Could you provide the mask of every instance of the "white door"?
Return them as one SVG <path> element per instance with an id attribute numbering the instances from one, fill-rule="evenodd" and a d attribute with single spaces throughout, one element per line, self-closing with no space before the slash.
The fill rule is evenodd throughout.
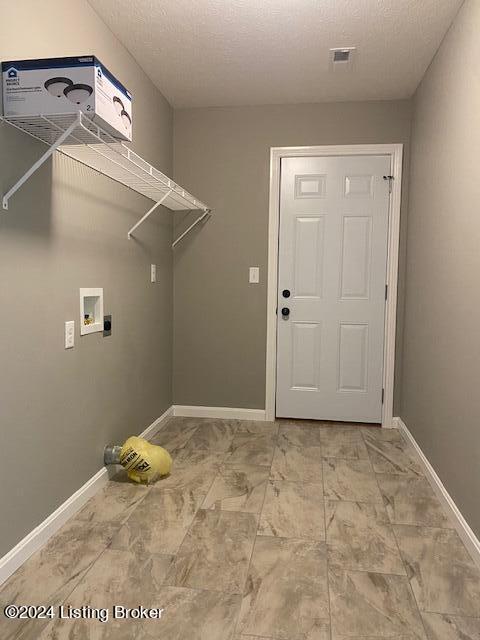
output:
<path id="1" fill-rule="evenodd" d="M 277 369 L 276 416 L 283 417 L 366 422 L 381 422 L 386 269 L 389 204 L 389 183 L 382 176 L 390 174 L 390 156 L 339 156 L 282 158 L 281 169 L 277 335 Z"/>

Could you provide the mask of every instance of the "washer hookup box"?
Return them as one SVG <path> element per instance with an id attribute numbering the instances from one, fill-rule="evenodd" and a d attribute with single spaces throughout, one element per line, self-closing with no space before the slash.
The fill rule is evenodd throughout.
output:
<path id="1" fill-rule="evenodd" d="M 3 94 L 3 115 L 8 116 L 49 116 L 82 111 L 115 138 L 128 141 L 132 141 L 132 95 L 101 63 L 95 56 L 72 57 L 2 62 Z"/>

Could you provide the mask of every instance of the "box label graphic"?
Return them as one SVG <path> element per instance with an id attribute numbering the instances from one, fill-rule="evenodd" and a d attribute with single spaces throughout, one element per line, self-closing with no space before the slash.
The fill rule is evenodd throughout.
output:
<path id="1" fill-rule="evenodd" d="M 58 58 L 38 60 L 8 61 L 2 63 L 3 93 L 3 112 L 5 116 L 31 116 L 73 113 L 80 110 L 117 139 L 132 141 L 132 97 L 128 90 L 108 71 L 94 55 L 82 57 Z"/>

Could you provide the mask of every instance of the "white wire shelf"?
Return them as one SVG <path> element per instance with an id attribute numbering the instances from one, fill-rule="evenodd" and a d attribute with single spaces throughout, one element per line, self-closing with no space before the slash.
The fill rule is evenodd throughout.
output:
<path id="1" fill-rule="evenodd" d="M 48 145 L 49 149 L 32 167 L 3 197 L 3 208 L 8 209 L 9 200 L 31 175 L 57 150 L 153 201 L 155 205 L 128 231 L 128 237 L 161 205 L 173 210 L 200 210 L 202 214 L 191 228 L 210 214 L 210 209 L 206 205 L 147 162 L 123 143 L 116 139 L 97 125 L 82 112 L 44 116 L 4 116 L 2 120 L 20 130 Z M 178 237 L 173 246 L 179 241 Z"/>

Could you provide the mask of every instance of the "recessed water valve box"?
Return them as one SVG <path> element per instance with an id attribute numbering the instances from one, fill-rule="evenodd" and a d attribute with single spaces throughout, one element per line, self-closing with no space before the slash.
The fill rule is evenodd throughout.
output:
<path id="1" fill-rule="evenodd" d="M 3 116 L 44 116 L 73 113 L 81 110 L 102 128 L 116 138 L 128 141 L 132 141 L 132 97 L 128 90 L 109 72 L 95 56 L 83 56 L 2 62 L 3 94 Z"/>
<path id="2" fill-rule="evenodd" d="M 80 288 L 80 334 L 85 335 L 97 332 L 103 332 L 104 328 L 103 297 L 103 288 Z"/>

